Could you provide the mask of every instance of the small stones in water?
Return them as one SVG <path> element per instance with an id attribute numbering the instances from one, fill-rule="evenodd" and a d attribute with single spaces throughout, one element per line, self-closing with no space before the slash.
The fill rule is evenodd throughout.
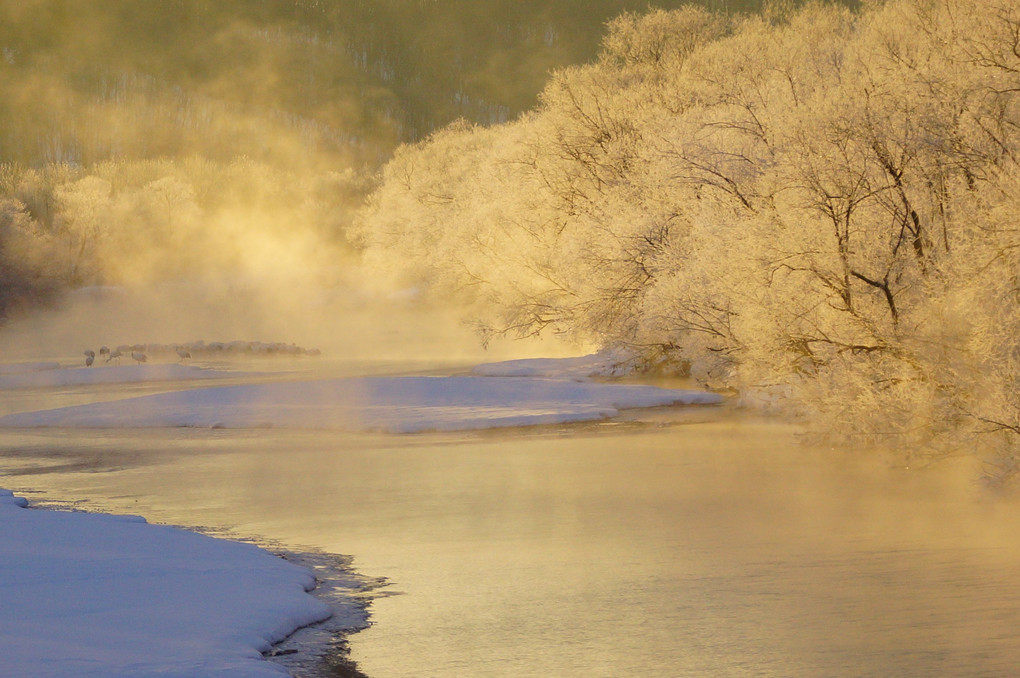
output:
<path id="1" fill-rule="evenodd" d="M 269 658 L 290 655 L 298 653 L 298 650 L 293 648 L 283 649 L 274 648 L 262 654 L 264 656 Z"/>

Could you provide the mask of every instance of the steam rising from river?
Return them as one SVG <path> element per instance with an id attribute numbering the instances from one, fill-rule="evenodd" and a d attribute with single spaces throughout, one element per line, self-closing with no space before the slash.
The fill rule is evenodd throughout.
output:
<path id="1" fill-rule="evenodd" d="M 294 287 L 277 291 L 275 298 L 265 299 L 264 287 L 220 280 L 133 287 L 91 287 L 72 293 L 59 307 L 9 322 L 0 336 L 0 352 L 3 362 L 54 359 L 72 363 L 83 360 L 82 350 L 124 344 L 250 341 L 281 342 L 321 351 L 322 356 L 305 360 L 328 361 L 400 361 L 432 359 L 433 363 L 463 363 L 467 365 L 509 357 L 563 355 L 577 349 L 548 340 L 540 342 L 496 342 L 483 349 L 473 329 L 463 324 L 455 311 L 417 303 L 413 297 L 371 295 L 353 289 L 333 290 Z"/>

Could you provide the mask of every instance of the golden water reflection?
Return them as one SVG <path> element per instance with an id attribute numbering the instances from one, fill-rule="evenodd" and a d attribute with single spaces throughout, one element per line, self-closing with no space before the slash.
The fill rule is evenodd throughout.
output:
<path id="1" fill-rule="evenodd" d="M 361 573 L 390 579 L 389 594 L 372 602 L 374 626 L 352 638 L 353 656 L 372 678 L 407 676 L 995 676 L 1008 675 L 1020 661 L 1020 596 L 1013 585 L 1020 558 L 1015 539 L 1020 522 L 1016 502 L 984 491 L 967 461 L 949 460 L 922 470 L 905 470 L 890 455 L 849 453 L 798 446 L 793 427 L 721 413 L 680 424 L 657 417 L 647 422 L 463 434 L 396 436 L 270 431 L 27 432 L 7 437 L 0 463 L 5 485 L 34 499 L 82 499 L 88 508 L 139 513 L 157 522 L 209 527 L 284 544 L 353 555 Z"/>

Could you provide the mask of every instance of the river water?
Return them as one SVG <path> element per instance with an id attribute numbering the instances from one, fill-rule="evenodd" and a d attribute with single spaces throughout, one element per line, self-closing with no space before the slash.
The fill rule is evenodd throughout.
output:
<path id="1" fill-rule="evenodd" d="M 0 484 L 39 502 L 74 501 L 83 509 L 138 513 L 152 521 L 198 527 L 287 547 L 351 555 L 359 573 L 389 581 L 371 602 L 372 627 L 351 637 L 352 658 L 370 678 L 420 677 L 801 676 L 1007 676 L 1020 667 L 1019 506 L 977 484 L 972 464 L 963 459 L 910 468 L 901 456 L 822 449 L 799 444 L 795 427 L 722 410 L 653 411 L 617 422 L 458 434 L 388 435 L 264 430 L 20 431 L 0 437 Z"/>

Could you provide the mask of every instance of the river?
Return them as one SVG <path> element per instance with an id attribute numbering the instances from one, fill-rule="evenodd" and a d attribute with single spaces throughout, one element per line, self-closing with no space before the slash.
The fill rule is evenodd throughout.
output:
<path id="1" fill-rule="evenodd" d="M 371 602 L 372 627 L 350 637 L 353 660 L 371 678 L 774 676 L 1005 676 L 1020 667 L 1020 594 L 1018 590 L 1020 515 L 1015 500 L 990 493 L 977 482 L 973 464 L 963 458 L 908 468 L 903 455 L 846 452 L 801 444 L 794 426 L 721 410 L 652 411 L 613 422 L 470 433 L 399 435 L 263 430 L 19 431 L 0 437 L 0 484 L 39 502 L 72 502 L 83 509 L 138 513 L 155 522 L 197 527 L 295 550 L 317 549 L 351 556 L 359 573 L 388 580 Z"/>

